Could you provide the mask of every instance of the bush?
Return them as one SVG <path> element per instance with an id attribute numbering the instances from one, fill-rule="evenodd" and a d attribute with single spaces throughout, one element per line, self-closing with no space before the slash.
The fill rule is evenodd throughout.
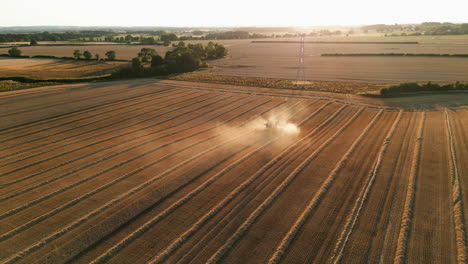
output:
<path id="1" fill-rule="evenodd" d="M 387 88 L 382 88 L 380 91 L 381 95 L 384 96 L 395 95 L 403 93 L 410 93 L 426 91 L 440 91 L 463 90 L 468 90 L 468 84 L 463 84 L 459 82 L 452 83 L 443 85 L 440 85 L 436 83 L 429 82 L 421 85 L 417 83 L 412 82 L 408 83 L 402 83 L 397 85 L 393 85 Z"/>
<path id="2" fill-rule="evenodd" d="M 15 47 L 13 48 L 12 48 L 8 50 L 8 54 L 12 57 L 20 57 L 22 53 L 22 52 L 19 48 Z"/>
<path id="3" fill-rule="evenodd" d="M 227 49 L 222 45 L 216 44 L 210 41 L 205 49 L 207 59 L 216 59 L 224 57 L 227 55 Z"/>
<path id="4" fill-rule="evenodd" d="M 380 94 L 383 96 L 387 96 L 389 93 L 389 89 L 387 88 L 383 88 L 380 90 Z"/>

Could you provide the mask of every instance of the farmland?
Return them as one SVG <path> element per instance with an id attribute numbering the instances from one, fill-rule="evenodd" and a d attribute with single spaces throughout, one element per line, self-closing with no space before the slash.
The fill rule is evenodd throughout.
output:
<path id="1" fill-rule="evenodd" d="M 115 82 L 54 86 L 2 93 L 0 99 L 0 263 L 341 263 L 467 263 L 468 249 L 465 217 L 468 213 L 468 165 L 466 158 L 468 147 L 468 97 L 455 94 L 383 99 L 303 90 L 290 90 L 148 79 Z"/>
<path id="2" fill-rule="evenodd" d="M 444 55 L 468 54 L 468 38 L 463 36 L 423 37 L 399 37 L 363 36 L 353 36 L 349 37 L 326 37 L 316 38 L 310 37 L 306 39 L 304 71 L 306 80 L 346 83 L 355 83 L 375 85 L 384 85 L 405 82 L 425 82 L 430 81 L 442 83 L 448 83 L 457 81 L 468 82 L 468 58 Z M 260 42 L 254 43 L 250 40 L 216 40 L 216 42 L 225 46 L 229 52 L 228 56 L 222 59 L 209 61 L 210 68 L 197 72 L 205 78 L 212 75 L 215 80 L 219 76 L 228 76 L 254 78 L 261 77 L 265 78 L 293 80 L 297 77 L 299 47 L 298 38 L 271 39 L 284 42 Z M 23 54 L 29 56 L 41 55 L 61 57 L 71 57 L 74 50 L 78 49 L 82 52 L 88 50 L 93 54 L 99 54 L 103 59 L 105 53 L 110 50 L 116 51 L 117 59 L 129 60 L 135 57 L 142 48 L 154 48 L 159 54 L 164 55 L 171 47 L 143 45 L 72 45 L 56 46 L 50 45 L 21 47 Z M 73 76 L 97 76 L 119 66 L 114 64 L 102 64 L 84 70 L 81 75 L 79 69 L 61 72 L 62 77 L 69 73 L 69 79 Z M 379 54 L 382 56 L 321 56 L 324 54 Z M 185 43 L 200 43 L 207 44 L 207 40 L 190 40 Z M 385 56 L 381 54 L 410 54 L 414 56 Z M 9 48 L 0 48 L 0 54 L 6 54 Z M 2 71 L 1 75 L 18 73 L 14 71 L 6 72 Z M 428 56 L 417 56 L 424 53 Z M 341 42 L 355 42 L 345 44 Z M 39 72 L 34 73 L 37 77 Z M 185 80 L 190 81 L 195 78 Z"/>
<path id="3" fill-rule="evenodd" d="M 109 61 L 79 61 L 69 60 L 47 59 L 10 59 L 0 58 L 0 70 L 1 72 L 0 77 L 20 76 L 41 79 L 66 78 L 74 78 L 100 76 L 112 73 L 117 68 L 128 64 L 127 62 Z"/>
<path id="4" fill-rule="evenodd" d="M 394 38 L 372 37 L 338 37 L 306 38 L 306 41 L 326 41 L 338 43 L 305 43 L 305 76 L 308 80 L 364 83 L 379 84 L 391 84 L 410 81 L 424 82 L 431 81 L 446 83 L 457 81 L 467 81 L 468 64 L 466 58 L 436 57 L 322 57 L 321 54 L 334 53 L 378 53 L 443 54 L 468 54 L 468 39 L 462 36 L 442 37 L 398 37 Z M 299 48 L 300 44 L 296 43 L 255 43 L 245 40 L 233 40 L 220 43 L 227 46 L 230 54 L 227 58 L 211 62 L 210 65 L 214 67 L 201 72 L 205 74 L 251 77 L 263 77 L 281 79 L 295 79 L 297 72 Z M 413 45 L 401 44 L 339 44 L 348 41 L 363 42 L 419 42 Z M 285 39 L 295 41 L 299 39 Z"/>

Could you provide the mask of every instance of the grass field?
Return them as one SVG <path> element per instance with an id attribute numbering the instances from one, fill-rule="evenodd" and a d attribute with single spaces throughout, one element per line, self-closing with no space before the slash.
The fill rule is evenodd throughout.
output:
<path id="1" fill-rule="evenodd" d="M 45 87 L 0 94 L 0 263 L 339 263 L 467 263 L 466 223 L 468 180 L 468 164 L 465 158 L 468 154 L 467 97 L 450 95 L 378 99 L 333 93 L 143 79 L 130 81 Z"/>
<path id="2" fill-rule="evenodd" d="M 127 62 L 103 61 L 95 62 L 97 61 L 85 61 L 45 59 L 0 59 L 0 77 L 5 77 L 20 76 L 41 79 L 68 78 L 75 78 L 101 76 L 110 74 L 118 68 L 130 64 Z"/>

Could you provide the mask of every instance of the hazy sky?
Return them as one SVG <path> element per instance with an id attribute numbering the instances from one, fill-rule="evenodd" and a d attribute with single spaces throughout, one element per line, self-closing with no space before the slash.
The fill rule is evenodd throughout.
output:
<path id="1" fill-rule="evenodd" d="M 115 0 L 6 0 L 2 2 L 2 11 L 0 17 L 0 26 L 62 25 L 91 26 L 242 26 L 303 26 L 326 25 L 354 25 L 384 23 L 388 24 L 399 23 L 416 23 L 428 21 L 441 22 L 468 22 L 468 0 L 462 0 L 358 0 L 289 0 L 285 1 L 243 0 L 166 0 L 162 1 L 152 0 L 135 0 L 129 1 Z"/>

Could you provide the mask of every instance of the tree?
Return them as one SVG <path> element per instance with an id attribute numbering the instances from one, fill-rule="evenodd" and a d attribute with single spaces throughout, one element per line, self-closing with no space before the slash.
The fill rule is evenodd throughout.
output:
<path id="1" fill-rule="evenodd" d="M 164 59 L 159 55 L 155 55 L 154 57 L 153 55 L 151 62 L 151 66 L 154 67 L 159 66 L 164 64 Z"/>
<path id="2" fill-rule="evenodd" d="M 185 53 L 181 55 L 178 61 L 179 67 L 179 69 L 183 72 L 187 72 L 194 71 L 200 68 L 201 61 L 193 56 L 193 55 L 189 53 Z"/>
<path id="3" fill-rule="evenodd" d="M 132 67 L 135 69 L 140 69 L 142 66 L 142 62 L 139 57 L 135 57 L 137 58 L 133 58 L 132 61 Z"/>
<path id="4" fill-rule="evenodd" d="M 206 59 L 206 53 L 205 49 L 201 43 L 197 43 L 199 44 L 188 44 L 188 48 L 192 50 L 196 56 L 200 58 L 201 59 Z"/>
<path id="5" fill-rule="evenodd" d="M 164 41 L 167 40 L 173 41 L 178 40 L 178 39 L 177 35 L 176 35 L 172 33 L 168 34 L 161 35 L 160 40 Z"/>
<path id="6" fill-rule="evenodd" d="M 169 71 L 173 73 L 178 72 L 186 72 L 193 71 L 199 69 L 201 64 L 201 60 L 190 48 L 186 47 L 178 47 L 173 50 L 167 52 L 164 60 L 166 64 Z"/>
<path id="7" fill-rule="evenodd" d="M 116 56 L 116 52 L 114 51 L 109 51 L 105 53 L 105 57 L 106 56 L 108 60 L 115 60 Z"/>
<path id="8" fill-rule="evenodd" d="M 165 46 L 169 46 L 171 43 L 171 41 L 166 39 L 165 41 L 164 39 L 163 45 Z"/>
<path id="9" fill-rule="evenodd" d="M 145 38 L 146 37 L 141 37 L 140 44 L 148 45 L 152 45 L 156 44 L 156 42 L 154 38 L 155 37 L 151 37 Z"/>
<path id="10" fill-rule="evenodd" d="M 216 44 L 215 46 L 215 50 L 216 58 L 221 58 L 226 56 L 227 54 L 227 49 L 222 45 Z"/>
<path id="11" fill-rule="evenodd" d="M 8 54 L 12 57 L 20 57 L 22 53 L 22 52 L 19 48 L 15 47 L 13 48 L 12 48 L 8 50 Z"/>
<path id="12" fill-rule="evenodd" d="M 463 34 L 468 34 L 468 23 L 463 23 L 465 24 L 461 24 L 460 28 L 461 26 L 461 32 L 462 30 Z"/>
<path id="13" fill-rule="evenodd" d="M 142 62 L 146 62 L 150 61 L 152 57 L 158 55 L 158 54 L 155 49 L 149 48 L 142 48 L 140 52 L 138 53 L 138 57 L 142 59 Z"/>
<path id="14" fill-rule="evenodd" d="M 74 58 L 79 60 L 81 58 L 82 54 L 79 50 L 75 50 L 73 53 Z"/>
<path id="15" fill-rule="evenodd" d="M 37 40 L 33 39 L 30 41 L 30 46 L 34 46 L 38 45 L 38 44 Z"/>
<path id="16" fill-rule="evenodd" d="M 138 57 L 132 59 L 131 65 L 123 68 L 113 74 L 112 76 L 117 78 L 128 77 L 134 77 L 157 76 L 194 71 L 208 66 L 204 60 L 210 55 L 211 58 L 219 58 L 224 56 L 227 54 L 227 50 L 224 46 L 210 42 L 206 48 L 201 44 L 175 45 L 174 49 L 167 51 L 164 58 L 159 55 L 152 49 L 143 48 L 138 54 Z M 143 58 L 145 58 L 151 53 L 151 67 L 145 67 L 143 63 Z"/>
<path id="17" fill-rule="evenodd" d="M 97 62 L 98 61 L 100 60 L 100 55 L 99 54 L 95 54 L 95 58 Z"/>
<path id="18" fill-rule="evenodd" d="M 215 59 L 216 57 L 216 47 L 214 43 L 210 41 L 207 45 L 205 49 L 206 55 L 208 59 Z"/>
<path id="19" fill-rule="evenodd" d="M 84 58 L 88 60 L 90 60 L 92 57 L 92 55 L 90 51 L 85 51 L 83 54 Z"/>
<path id="20" fill-rule="evenodd" d="M 176 45 L 179 47 L 185 47 L 185 43 L 182 41 L 181 41 Z"/>

